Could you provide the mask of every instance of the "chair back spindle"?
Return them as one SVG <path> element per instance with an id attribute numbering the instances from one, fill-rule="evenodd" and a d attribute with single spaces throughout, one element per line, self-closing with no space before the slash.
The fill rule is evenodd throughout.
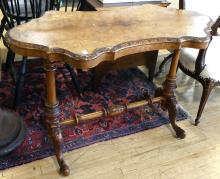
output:
<path id="1" fill-rule="evenodd" d="M 16 25 L 20 25 L 21 23 L 29 21 L 31 19 L 40 17 L 45 11 L 50 10 L 53 8 L 53 4 L 52 6 L 50 0 L 1 0 L 0 3 L 0 7 L 4 17 L 8 19 L 7 22 L 7 23 L 9 27 L 10 28 L 15 26 L 14 22 Z"/>
<path id="2" fill-rule="evenodd" d="M 55 0 L 55 8 L 58 10 L 64 10 L 65 12 L 70 11 L 72 11 L 79 10 L 80 6 L 84 3 L 85 3 L 85 0 L 78 0 L 80 1 L 72 0 Z"/>

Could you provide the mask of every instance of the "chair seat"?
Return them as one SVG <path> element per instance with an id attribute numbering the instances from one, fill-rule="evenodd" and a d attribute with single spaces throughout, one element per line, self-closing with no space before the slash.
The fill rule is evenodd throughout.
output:
<path id="1" fill-rule="evenodd" d="M 220 45 L 220 36 L 213 36 L 213 38 L 210 44 L 206 53 L 205 62 L 206 65 L 204 70 L 202 71 L 201 76 L 205 78 L 211 78 L 217 81 L 220 81 L 220 67 L 219 69 L 220 63 L 220 56 L 219 58 L 220 53 L 219 49 Z M 190 70 L 193 71 L 195 70 L 195 61 L 197 57 L 198 53 L 198 51 L 197 49 L 193 49 L 187 48 L 182 50 L 181 51 L 180 60 L 182 64 Z"/>

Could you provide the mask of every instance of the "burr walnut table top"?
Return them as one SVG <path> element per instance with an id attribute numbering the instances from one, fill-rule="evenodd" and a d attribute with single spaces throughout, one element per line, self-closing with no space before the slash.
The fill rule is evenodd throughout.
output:
<path id="1" fill-rule="evenodd" d="M 67 12 L 48 12 L 42 17 L 18 26 L 7 32 L 6 37 L 8 43 L 13 51 L 24 56 L 36 56 L 46 59 L 44 66 L 46 77 L 45 121 L 48 127 L 48 131 L 54 144 L 56 157 L 62 174 L 66 176 L 70 173 L 69 167 L 65 162 L 62 152 L 62 143 L 63 141 L 60 126 L 65 125 L 72 124 L 76 125 L 81 122 L 90 121 L 102 117 L 114 116 L 119 115 L 129 110 L 155 103 L 161 103 L 164 109 L 168 110 L 170 120 L 172 127 L 175 131 L 177 137 L 181 139 L 185 137 L 185 132 L 176 124 L 177 102 L 174 93 L 176 86 L 176 74 L 181 47 L 189 47 L 203 49 L 207 47 L 210 40 L 209 35 L 211 21 L 209 17 L 193 12 L 170 9 L 152 5 L 144 5 L 143 6 L 116 8 L 112 8 L 98 11 L 66 13 Z M 77 68 L 91 68 L 106 60 L 116 60 L 120 57 L 132 54 L 161 49 L 174 49 L 174 53 L 168 74 L 162 88 L 158 89 L 154 98 L 148 99 L 121 105 L 114 105 L 101 110 L 78 116 L 77 114 L 70 117 L 70 119 L 59 121 L 60 114 L 59 105 L 56 95 L 56 85 L 55 74 L 56 64 L 52 63 L 60 60 L 73 65 Z"/>
<path id="2" fill-rule="evenodd" d="M 204 15 L 198 13 L 170 8 L 165 8 L 153 5 L 141 5 L 143 6 L 125 7 L 118 7 L 97 11 L 79 12 L 64 12 L 50 11 L 45 13 L 43 17 L 31 21 L 16 27 L 6 33 L 6 38 L 12 49 L 17 53 L 26 56 L 35 56 L 54 61 L 61 60 L 74 65 L 78 68 L 91 68 L 105 60 L 114 60 L 120 57 L 127 55 L 151 50 L 168 49 L 177 49 L 183 47 L 202 48 L 206 48 L 209 41 L 209 34 L 211 23 L 211 19 Z"/>

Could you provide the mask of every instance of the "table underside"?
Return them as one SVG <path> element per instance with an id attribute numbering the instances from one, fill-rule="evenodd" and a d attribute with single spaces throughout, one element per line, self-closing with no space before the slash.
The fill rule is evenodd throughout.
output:
<path id="1" fill-rule="evenodd" d="M 65 162 L 63 157 L 62 148 L 63 139 L 62 137 L 61 126 L 68 125 L 76 125 L 82 122 L 82 123 L 87 121 L 94 120 L 101 117 L 106 117 L 111 116 L 111 117 L 122 114 L 122 113 L 142 106 L 149 105 L 156 103 L 160 103 L 162 108 L 168 111 L 171 125 L 175 132 L 177 137 L 182 139 L 185 138 L 185 131 L 179 127 L 176 123 L 177 103 L 176 98 L 174 94 L 174 90 L 176 87 L 176 72 L 180 54 L 180 50 L 174 50 L 174 55 L 171 64 L 169 72 L 165 81 L 162 88 L 157 88 L 154 98 L 150 98 L 148 94 L 145 94 L 146 99 L 139 101 L 133 102 L 126 104 L 109 106 L 108 108 L 104 108 L 104 106 L 102 110 L 86 114 L 72 116 L 71 118 L 60 121 L 60 114 L 59 103 L 56 96 L 56 92 L 55 75 L 56 67 L 55 63 L 48 62 L 44 64 L 44 68 L 46 72 L 46 83 L 47 95 L 45 101 L 45 123 L 47 124 L 49 135 L 51 136 L 56 154 L 57 159 L 60 166 L 60 172 L 65 176 L 69 175 L 70 171 L 68 166 Z"/>
<path id="2" fill-rule="evenodd" d="M 76 125 L 81 122 L 84 122 L 102 117 L 113 116 L 118 115 L 131 109 L 155 103 L 160 103 L 163 109 L 167 110 L 168 112 L 171 125 L 175 132 L 177 137 L 181 139 L 185 137 L 185 132 L 176 124 L 177 102 L 174 92 L 176 85 L 176 74 L 181 48 L 185 47 L 201 49 L 206 49 L 210 40 L 209 34 L 211 23 L 210 18 L 194 12 L 163 8 L 151 5 L 116 9 L 117 13 L 113 9 L 93 12 L 79 12 L 75 13 L 55 12 L 48 12 L 42 17 L 21 25 L 11 30 L 5 35 L 10 48 L 20 55 L 29 56 L 36 56 L 44 59 L 44 67 L 46 75 L 45 119 L 45 122 L 48 128 L 48 132 L 52 139 L 58 163 L 60 167 L 60 172 L 65 176 L 69 175 L 70 171 L 68 166 L 65 162 L 63 155 L 62 148 L 63 139 L 61 130 L 61 126 L 71 124 Z M 146 99 L 128 104 L 116 105 L 91 113 L 78 116 L 76 115 L 61 122 L 60 117 L 59 101 L 57 100 L 55 79 L 56 63 L 61 61 L 71 65 L 76 68 L 84 69 L 93 68 L 106 61 L 112 61 L 116 63 L 119 58 L 129 55 L 153 51 L 162 49 L 173 49 L 174 53 L 168 74 L 162 88 L 157 90 L 154 98 L 150 98 L 146 94 Z"/>

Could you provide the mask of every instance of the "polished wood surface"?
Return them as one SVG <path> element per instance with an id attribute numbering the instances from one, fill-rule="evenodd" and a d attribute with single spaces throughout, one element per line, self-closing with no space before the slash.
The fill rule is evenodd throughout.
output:
<path id="1" fill-rule="evenodd" d="M 106 61 L 101 63 L 93 69 L 93 84 L 92 82 L 93 88 L 94 90 L 98 88 L 102 78 L 103 77 L 110 71 L 125 69 L 132 68 L 130 67 L 135 67 L 145 65 L 148 69 L 148 78 L 152 83 L 155 73 L 155 69 L 157 61 L 158 54 L 158 50 L 154 50 L 156 51 L 151 51 L 140 53 L 130 55 L 119 58 L 117 60 L 113 61 Z"/>
<path id="2" fill-rule="evenodd" d="M 199 126 L 195 127 L 192 123 L 196 115 L 202 91 L 201 87 L 198 82 L 184 74 L 179 69 L 178 74 L 176 94 L 179 102 L 190 114 L 189 119 L 177 123 L 187 131 L 187 137 L 183 140 L 177 140 L 170 135 L 170 129 L 169 125 L 164 125 L 152 130 L 148 130 L 134 134 L 103 142 L 98 143 L 68 152 L 64 154 L 67 162 L 72 171 L 68 179 L 220 179 L 220 137 L 220 124 L 219 120 L 220 116 L 220 88 L 215 88 L 209 100 L 202 117 L 203 121 Z M 55 156 L 49 157 L 26 164 L 0 171 L 0 179 L 53 179 L 59 179 L 64 178 L 56 172 L 60 168 L 56 165 Z M 159 77 L 155 78 L 155 84 L 160 85 L 163 81 L 167 72 L 169 65 L 167 64 L 164 71 Z M 162 57 L 158 59 L 161 61 Z"/>
<path id="3" fill-rule="evenodd" d="M 63 121 L 59 122 L 63 125 L 67 125 L 72 124 L 76 125 L 80 123 L 83 123 L 89 120 L 94 120 L 98 118 L 105 117 L 113 117 L 121 114 L 129 110 L 145 106 L 150 104 L 159 103 L 163 100 L 163 97 L 157 97 L 151 100 L 145 99 L 140 101 L 128 103 L 129 104 L 119 105 L 114 105 L 110 107 L 106 108 L 103 110 L 98 111 L 83 115 L 79 116 L 76 116 L 73 118 Z M 51 127 L 55 127 L 57 126 L 53 126 Z"/>
<path id="4" fill-rule="evenodd" d="M 205 70 L 203 70 L 207 67 L 206 63 L 206 53 L 207 49 L 200 49 L 199 51 L 194 49 L 188 48 L 187 50 L 183 50 L 181 54 L 181 58 L 179 64 L 179 68 L 185 73 L 191 77 L 197 80 L 202 84 L 203 92 L 201 97 L 200 104 L 198 110 L 197 116 L 195 120 L 195 124 L 197 125 L 200 123 L 200 119 L 202 115 L 203 110 L 210 94 L 212 90 L 215 86 L 219 85 L 219 81 L 210 75 L 205 77 L 202 75 Z M 212 0 L 207 4 L 207 2 L 184 0 L 178 0 L 179 4 L 179 9 L 184 9 L 191 10 L 206 14 L 214 20 L 214 22 L 212 25 L 210 35 L 214 36 L 218 35 L 218 27 L 220 27 L 220 14 L 216 0 L 212 1 Z M 161 64 L 157 73 L 156 72 L 156 76 L 160 74 L 162 70 L 164 65 L 170 60 L 173 55 L 173 54 L 168 55 Z M 193 67 L 189 66 L 189 59 L 194 59 L 194 63 Z M 215 46 L 211 45 L 213 47 L 208 47 L 214 49 L 218 47 L 218 43 L 217 45 L 215 39 Z M 215 56 L 213 59 L 217 57 L 217 50 L 216 52 L 212 52 L 213 56 Z M 212 41 L 211 44 L 213 43 Z"/>
<path id="5" fill-rule="evenodd" d="M 176 74 L 180 51 L 180 47 L 188 47 L 204 49 L 208 46 L 210 39 L 209 34 L 211 21 L 209 17 L 192 12 L 175 10 L 152 5 L 144 5 L 136 7 L 128 7 L 120 9 L 116 8 L 101 11 L 68 13 L 58 12 L 48 12 L 43 17 L 12 29 L 6 34 L 7 40 L 13 50 L 22 55 L 36 56 L 45 58 L 44 67 L 46 71 L 46 80 L 47 96 L 45 100 L 45 120 L 48 127 L 49 134 L 52 138 L 56 156 L 62 174 L 66 176 L 70 174 L 70 170 L 64 160 L 62 150 L 62 135 L 60 127 L 59 116 L 60 112 L 58 102 L 56 98 L 55 69 L 54 61 L 63 61 L 78 68 L 91 68 L 97 66 L 100 62 L 113 60 L 117 61 L 117 59 L 124 56 L 148 51 L 164 49 L 174 49 L 174 53 L 168 74 L 162 88 L 157 88 L 154 99 L 147 99 L 147 104 L 159 101 L 164 109 L 168 110 L 170 121 L 177 138 L 181 139 L 185 138 L 185 131 L 176 124 L 176 115 L 177 101 L 174 92 L 176 85 Z M 118 115 L 129 109 L 128 106 L 117 106 L 113 107 L 103 108 L 104 113 L 98 112 L 72 116 L 72 123 L 79 123 L 79 119 L 92 120 L 98 117 L 97 114 L 103 116 L 111 116 Z M 140 106 L 146 105 L 142 101 L 138 101 L 129 105 L 137 104 Z M 161 18 L 166 16 L 166 20 Z"/>
<path id="6" fill-rule="evenodd" d="M 93 88 L 94 90 L 98 87 L 101 80 L 105 75 L 107 72 L 111 70 L 111 71 L 124 69 L 130 67 L 136 67 L 141 65 L 145 65 L 148 69 L 148 79 L 152 82 L 155 74 L 155 69 L 157 61 L 157 57 L 158 51 L 151 51 L 153 52 L 149 52 L 134 54 L 126 56 L 120 58 L 116 61 L 112 61 L 104 62 L 99 65 L 94 69 Z M 112 3 L 104 4 L 102 3 L 98 0 L 86 0 L 86 4 L 88 8 L 88 9 L 99 10 L 103 10 L 103 8 L 108 8 L 104 10 L 109 10 L 109 8 L 114 7 L 132 6 L 136 6 L 146 4 L 151 4 L 158 5 L 162 7 L 168 7 L 171 3 L 165 0 L 159 1 L 144 1 L 130 2 Z"/>
<path id="7" fill-rule="evenodd" d="M 11 48 L 20 54 L 27 56 L 39 56 L 51 61 L 62 60 L 74 65 L 77 68 L 91 68 L 103 61 L 108 60 L 114 60 L 120 57 L 136 53 L 153 50 L 162 49 L 175 49 L 181 47 L 206 48 L 209 40 L 208 33 L 210 29 L 209 25 L 211 21 L 209 17 L 194 12 L 177 10 L 169 8 L 169 9 L 152 5 L 144 5 L 142 6 L 117 8 L 113 8 L 107 10 L 92 12 L 76 12 L 72 13 L 60 12 L 48 12 L 42 17 L 20 26 L 9 31 L 6 36 Z M 113 10 L 117 10 L 117 13 Z"/>
<path id="8" fill-rule="evenodd" d="M 63 158 L 62 148 L 63 138 L 61 133 L 59 117 L 60 113 L 59 109 L 59 105 L 56 94 L 55 79 L 55 73 L 56 67 L 50 63 L 44 65 L 44 68 L 46 72 L 46 91 L 47 89 L 45 104 L 46 109 L 45 110 L 45 119 L 48 129 L 49 134 L 53 140 L 52 140 L 54 147 L 58 163 L 60 166 L 60 172 L 65 176 L 69 175 L 70 171 L 69 168 L 65 162 Z"/>
<path id="9" fill-rule="evenodd" d="M 209 46 L 206 52 L 202 54 L 203 56 L 198 55 L 198 51 L 194 49 L 186 49 L 182 50 L 179 66 L 182 71 L 189 76 L 195 79 L 199 82 L 201 83 L 203 90 L 200 103 L 198 110 L 197 116 L 195 120 L 196 125 L 200 124 L 200 119 L 201 117 L 207 101 L 212 91 L 216 86 L 220 86 L 219 66 L 219 60 L 218 62 L 219 56 L 219 52 L 217 47 L 219 47 L 220 45 L 220 36 L 213 36 Z M 199 58 L 205 58 L 205 63 L 204 67 L 200 73 L 196 73 L 195 70 L 196 72 L 195 64 L 192 68 L 190 61 L 196 62 L 202 60 Z M 202 50 L 200 50 L 199 55 L 201 51 Z"/>

